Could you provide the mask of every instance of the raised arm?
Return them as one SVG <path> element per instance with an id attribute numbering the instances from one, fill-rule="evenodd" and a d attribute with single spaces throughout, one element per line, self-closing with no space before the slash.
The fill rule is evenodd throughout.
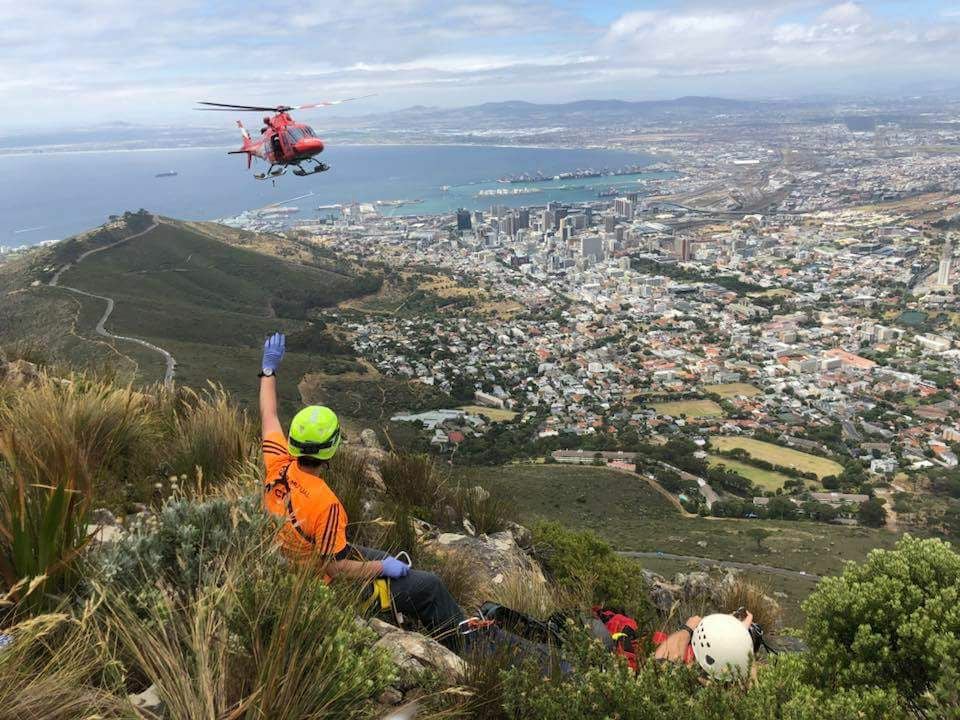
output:
<path id="1" fill-rule="evenodd" d="M 279 332 L 265 339 L 260 376 L 259 406 L 261 419 L 262 437 L 275 432 L 282 433 L 282 427 L 279 419 L 277 405 L 277 383 L 276 372 L 285 352 L 285 336 Z"/>

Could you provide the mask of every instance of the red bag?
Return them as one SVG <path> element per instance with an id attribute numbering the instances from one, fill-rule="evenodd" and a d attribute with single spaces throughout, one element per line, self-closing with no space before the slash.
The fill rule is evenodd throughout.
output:
<path id="1" fill-rule="evenodd" d="M 639 629 L 636 620 L 618 611 L 597 606 L 593 610 L 594 616 L 601 621 L 609 632 L 614 643 L 614 653 L 626 659 L 630 668 L 634 670 L 638 670 L 636 641 L 638 637 Z"/>

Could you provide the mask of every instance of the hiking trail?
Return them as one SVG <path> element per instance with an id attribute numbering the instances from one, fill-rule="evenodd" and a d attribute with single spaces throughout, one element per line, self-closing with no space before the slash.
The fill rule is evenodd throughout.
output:
<path id="1" fill-rule="evenodd" d="M 60 284 L 60 278 L 65 271 L 78 264 L 91 255 L 108 250 L 135 239 L 155 230 L 159 224 L 158 216 L 153 216 L 153 223 L 144 230 L 107 245 L 89 250 L 83 253 L 72 263 L 67 263 L 57 270 L 48 283 L 48 287 L 56 287 L 80 295 L 104 301 L 107 305 L 105 310 L 95 327 L 95 332 L 105 338 L 136 343 L 163 356 L 165 363 L 164 385 L 168 386 L 172 385 L 175 373 L 176 361 L 172 354 L 166 350 L 145 340 L 135 337 L 119 335 L 112 333 L 105 328 L 105 324 L 114 310 L 115 302 L 113 298 L 92 293 L 76 288 Z"/>

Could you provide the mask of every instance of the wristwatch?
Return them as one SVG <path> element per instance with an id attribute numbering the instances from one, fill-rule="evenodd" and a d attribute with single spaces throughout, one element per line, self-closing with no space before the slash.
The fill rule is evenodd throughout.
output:
<path id="1" fill-rule="evenodd" d="M 265 377 L 276 377 L 276 372 L 272 369 L 267 368 L 262 370 L 258 373 L 258 377 L 262 378 Z"/>
<path id="2" fill-rule="evenodd" d="M 694 634 L 694 630 L 687 625 L 686 623 L 682 623 L 678 628 L 678 632 L 682 630 L 688 632 L 691 640 Z"/>

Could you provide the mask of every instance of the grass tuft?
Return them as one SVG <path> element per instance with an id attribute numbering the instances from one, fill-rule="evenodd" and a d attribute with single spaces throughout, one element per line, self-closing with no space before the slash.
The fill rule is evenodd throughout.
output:
<path id="1" fill-rule="evenodd" d="M 720 583 L 718 591 L 714 599 L 718 612 L 731 613 L 743 606 L 752 613 L 754 621 L 762 626 L 765 633 L 774 634 L 781 627 L 783 612 L 778 602 L 770 596 L 770 589 L 762 584 L 735 574 L 732 580 Z"/>
<path id="2" fill-rule="evenodd" d="M 166 460 L 173 474 L 195 478 L 198 484 L 218 485 L 234 474 L 243 463 L 251 458 L 255 448 L 255 429 L 244 411 L 239 408 L 221 387 L 212 384 L 202 392 L 187 388 L 178 388 L 174 397 L 168 400 L 169 421 L 172 427 L 171 438 L 166 450 Z"/>
<path id="3" fill-rule="evenodd" d="M 23 473 L 35 482 L 54 486 L 59 478 L 89 475 L 97 490 L 100 502 L 121 501 L 131 493 L 141 493 L 156 468 L 161 431 L 153 410 L 154 400 L 126 386 L 117 387 L 81 374 L 63 380 L 42 376 L 37 384 L 22 388 L 0 407 L 0 427 L 12 428 L 21 449 L 18 463 Z"/>

